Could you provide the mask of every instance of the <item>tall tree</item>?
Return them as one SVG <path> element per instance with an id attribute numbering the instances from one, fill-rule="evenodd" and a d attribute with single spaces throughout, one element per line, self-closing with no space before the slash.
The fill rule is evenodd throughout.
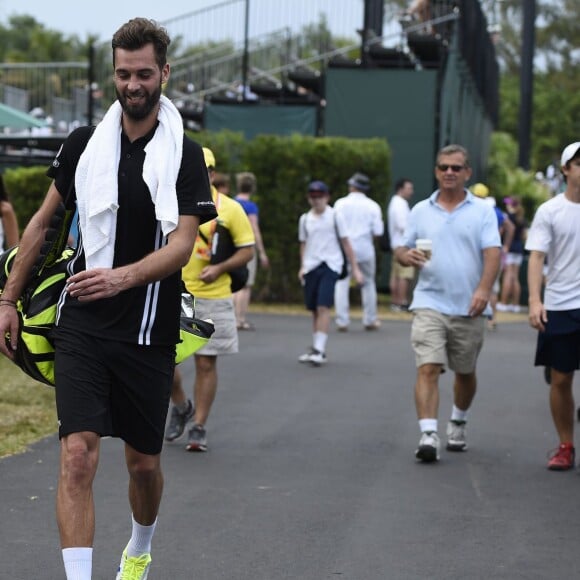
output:
<path id="1" fill-rule="evenodd" d="M 46 62 L 80 60 L 86 58 L 86 53 L 83 43 L 75 36 L 66 37 L 60 32 L 47 29 L 32 16 L 28 15 L 18 15 L 10 17 L 7 26 L 0 26 L 0 57 L 3 62 Z"/>

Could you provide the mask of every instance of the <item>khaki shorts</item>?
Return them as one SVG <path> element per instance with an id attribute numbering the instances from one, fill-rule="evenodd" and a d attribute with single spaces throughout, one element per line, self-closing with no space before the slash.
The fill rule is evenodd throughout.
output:
<path id="1" fill-rule="evenodd" d="M 233 299 L 230 297 L 226 299 L 207 299 L 195 298 L 195 317 L 202 319 L 211 319 L 215 327 L 215 331 L 208 342 L 201 349 L 196 352 L 196 355 L 207 355 L 207 356 L 238 353 L 238 337 Z"/>
<path id="2" fill-rule="evenodd" d="M 459 316 L 448 316 L 429 309 L 419 309 L 414 312 L 411 335 L 411 341 L 415 354 L 416 366 L 419 367 L 425 364 L 439 364 L 445 367 L 446 363 L 450 369 L 461 374 L 469 374 L 475 372 L 477 359 L 483 345 L 485 326 L 485 317 L 472 318 Z"/>
<path id="3" fill-rule="evenodd" d="M 393 258 L 391 265 L 391 279 L 398 278 L 400 279 L 413 280 L 415 271 L 413 266 L 402 266 L 397 260 Z"/>

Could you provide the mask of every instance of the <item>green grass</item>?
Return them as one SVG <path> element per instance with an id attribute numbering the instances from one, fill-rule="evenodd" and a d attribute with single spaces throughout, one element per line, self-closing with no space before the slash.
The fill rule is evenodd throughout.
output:
<path id="1" fill-rule="evenodd" d="M 54 401 L 54 389 L 37 382 L 30 378 L 4 356 L 0 355 L 0 457 L 24 452 L 31 443 L 57 431 L 57 422 Z"/>

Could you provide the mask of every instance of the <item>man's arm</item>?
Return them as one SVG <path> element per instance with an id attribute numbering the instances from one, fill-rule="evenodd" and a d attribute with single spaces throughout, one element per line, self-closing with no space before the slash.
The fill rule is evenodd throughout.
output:
<path id="1" fill-rule="evenodd" d="M 547 320 L 547 313 L 543 304 L 541 295 L 543 278 L 543 270 L 545 253 L 536 250 L 532 250 L 529 257 L 527 275 L 528 282 L 529 308 L 529 322 L 532 327 L 540 331 L 544 331 Z"/>
<path id="2" fill-rule="evenodd" d="M 351 267 L 351 273 L 355 280 L 356 280 L 357 284 L 362 285 L 364 282 L 364 276 L 360 270 L 358 265 L 354 251 L 348 237 L 339 238 L 339 240 L 344 252 Z"/>
<path id="3" fill-rule="evenodd" d="M 31 219 L 24 231 L 20 242 L 19 249 L 15 257 L 13 265 L 2 295 L 3 302 L 0 302 L 0 352 L 12 359 L 13 353 L 16 349 L 19 325 L 19 319 L 14 305 L 21 296 L 32 268 L 39 255 L 40 250 L 45 240 L 46 233 L 49 228 L 51 219 L 62 200 L 61 196 L 53 182 L 50 186 L 46 196 L 41 206 Z M 5 338 L 8 334 L 10 338 L 10 348 L 8 348 Z"/>
<path id="4" fill-rule="evenodd" d="M 131 288 L 145 285 L 151 282 L 163 279 L 180 269 L 187 263 L 191 255 L 196 237 L 199 224 L 199 216 L 181 215 L 177 227 L 168 237 L 168 243 L 163 247 L 149 254 L 137 262 L 116 268 L 99 268 L 80 272 L 69 278 L 67 282 L 67 290 L 70 295 L 82 301 L 92 301 L 111 297 Z"/>
<path id="5" fill-rule="evenodd" d="M 303 263 L 305 251 L 305 242 L 300 242 L 299 244 L 300 266 L 298 274 L 298 277 L 301 284 L 303 283 L 304 275 L 304 268 Z"/>
<path id="6" fill-rule="evenodd" d="M 470 317 L 475 317 L 480 316 L 489 301 L 492 287 L 497 277 L 500 265 L 501 255 L 501 251 L 499 247 L 488 247 L 483 250 L 483 269 L 481 278 L 477 288 L 476 288 L 472 297 L 469 313 Z"/>
<path id="7" fill-rule="evenodd" d="M 209 264 L 203 268 L 199 276 L 200 280 L 207 284 L 212 283 L 222 274 L 240 267 L 248 263 L 254 257 L 254 245 L 237 248 L 235 252 L 227 259 L 216 264 Z"/>

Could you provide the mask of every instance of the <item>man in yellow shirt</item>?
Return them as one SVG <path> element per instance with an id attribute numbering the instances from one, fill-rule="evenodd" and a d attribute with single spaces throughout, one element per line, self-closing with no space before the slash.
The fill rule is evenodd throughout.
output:
<path id="1" fill-rule="evenodd" d="M 191 451 L 207 451 L 206 423 L 217 391 L 217 355 L 238 353 L 238 339 L 230 276 L 228 272 L 246 264 L 253 258 L 255 241 L 251 224 L 241 205 L 227 196 L 218 192 L 212 184 L 212 197 L 218 213 L 217 219 L 200 226 L 192 255 L 188 263 L 182 270 L 182 277 L 187 289 L 195 298 L 195 316 L 201 319 L 212 319 L 216 329 L 209 343 L 195 353 L 196 376 L 193 387 L 193 402 L 188 399 L 183 388 L 181 373 L 176 367 L 171 394 L 172 404 L 170 421 L 165 434 L 165 440 L 173 441 L 182 435 L 187 424 L 193 419 L 193 424 L 189 430 L 186 450 Z M 230 257 L 219 263 L 210 263 L 216 229 L 224 227 L 230 234 L 236 250 Z M 204 148 L 204 155 L 211 182 L 215 167 L 215 158 L 211 150 Z"/>

